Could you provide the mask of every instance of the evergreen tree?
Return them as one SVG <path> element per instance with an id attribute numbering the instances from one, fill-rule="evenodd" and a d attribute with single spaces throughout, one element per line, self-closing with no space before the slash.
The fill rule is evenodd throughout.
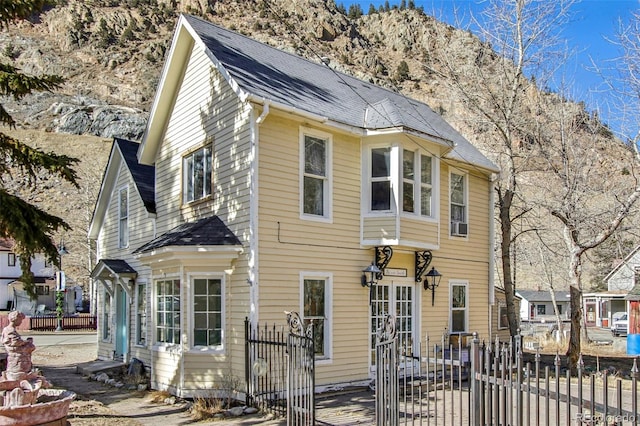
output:
<path id="1" fill-rule="evenodd" d="M 43 176 L 57 176 L 77 186 L 77 176 L 72 167 L 78 160 L 67 156 L 44 152 L 31 147 L 0 131 L 0 237 L 10 238 L 15 241 L 14 251 L 19 255 L 25 292 L 33 299 L 37 298 L 31 270 L 31 258 L 38 253 L 43 253 L 53 263 L 58 264 L 59 260 L 57 248 L 52 238 L 54 232 L 60 229 L 70 229 L 65 221 L 44 211 L 22 199 L 7 187 L 13 173 L 20 172 L 26 179 L 28 188 L 34 188 L 38 179 Z M 34 92 L 43 91 L 51 91 L 59 87 L 64 82 L 61 77 L 54 75 L 31 76 L 23 73 L 17 68 L 9 64 L 0 64 L 0 95 L 18 100 Z M 0 28 L 5 29 L 13 22 L 26 19 L 43 9 L 47 4 L 46 0 L 22 0 L 10 2 L 4 1 L 0 11 Z M 0 124 L 14 129 L 16 122 L 0 102 Z"/>

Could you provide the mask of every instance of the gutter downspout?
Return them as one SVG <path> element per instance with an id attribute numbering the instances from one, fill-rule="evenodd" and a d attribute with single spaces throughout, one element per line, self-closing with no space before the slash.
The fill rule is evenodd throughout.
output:
<path id="1" fill-rule="evenodd" d="M 249 172 L 250 188 L 250 199 L 249 203 L 250 213 L 249 218 L 250 224 L 248 269 L 249 299 L 249 316 L 250 324 L 256 325 L 259 317 L 259 290 L 257 286 L 258 282 L 259 259 L 258 254 L 258 200 L 259 196 L 258 191 L 259 186 L 258 181 L 258 157 L 259 125 L 264 122 L 270 111 L 270 101 L 264 99 L 262 113 L 253 122 L 251 126 L 251 142 L 250 153 L 251 159 Z M 256 108 L 252 107 L 252 117 Z"/>

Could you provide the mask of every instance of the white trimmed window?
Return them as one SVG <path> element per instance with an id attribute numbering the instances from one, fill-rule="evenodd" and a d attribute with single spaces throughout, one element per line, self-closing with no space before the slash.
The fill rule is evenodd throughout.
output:
<path id="1" fill-rule="evenodd" d="M 422 154 L 418 151 L 403 150 L 403 157 L 402 173 L 403 183 L 402 207 L 404 212 L 417 214 L 426 217 L 433 217 L 433 196 L 434 166 L 432 157 Z"/>
<path id="2" fill-rule="evenodd" d="M 224 291 L 223 280 L 220 278 L 193 278 L 192 282 L 193 286 L 193 346 L 198 347 L 203 347 L 215 349 L 222 349 L 223 345 L 224 315 L 223 305 L 224 297 Z"/>
<path id="3" fill-rule="evenodd" d="M 384 147 L 380 148 L 372 148 L 370 151 L 370 173 L 369 177 L 370 181 L 370 211 L 391 211 L 392 199 L 391 147 Z"/>
<path id="4" fill-rule="evenodd" d="M 142 346 L 146 346 L 147 341 L 146 337 L 147 331 L 147 310 L 146 287 L 146 283 L 136 283 L 136 324 L 135 337 L 136 345 Z"/>
<path id="5" fill-rule="evenodd" d="M 156 301 L 156 308 L 155 343 L 177 344 L 180 343 L 180 280 L 160 280 L 155 283 L 156 289 L 155 299 Z"/>
<path id="6" fill-rule="evenodd" d="M 301 212 L 303 217 L 310 218 L 331 219 L 331 200 L 332 196 L 331 173 L 331 163 L 332 139 L 329 134 L 309 129 L 302 128 L 300 140 L 301 164 Z"/>
<path id="7" fill-rule="evenodd" d="M 507 307 L 504 305 L 500 305 L 498 311 L 498 329 L 500 330 L 509 328 L 509 325 L 507 311 Z"/>
<path id="8" fill-rule="evenodd" d="M 450 175 L 450 205 L 451 235 L 456 236 L 466 236 L 468 232 L 468 216 L 467 207 L 468 203 L 467 199 L 468 195 L 467 175 L 453 172 Z"/>
<path id="9" fill-rule="evenodd" d="M 188 203 L 209 197 L 212 193 L 212 145 L 208 145 L 186 155 L 183 159 L 183 202 Z"/>
<path id="10" fill-rule="evenodd" d="M 331 347 L 330 343 L 331 331 L 331 277 L 329 274 L 317 273 L 301 273 L 301 297 L 302 295 L 301 307 L 302 317 L 305 327 L 313 321 L 313 331 L 315 355 L 319 359 L 329 359 L 331 356 Z"/>
<path id="11" fill-rule="evenodd" d="M 102 314 L 102 341 L 109 341 L 111 334 L 111 324 L 110 320 L 111 304 L 111 295 L 105 290 L 103 293 L 104 300 Z"/>
<path id="12" fill-rule="evenodd" d="M 468 286 L 467 283 L 461 282 L 453 282 L 450 287 L 450 306 L 451 310 L 450 329 L 450 333 L 462 333 L 467 332 L 468 322 L 468 297 L 467 290 Z"/>
<path id="13" fill-rule="evenodd" d="M 119 190 L 118 202 L 119 236 L 119 248 L 124 248 L 128 246 L 129 242 L 129 238 L 128 215 L 129 211 L 128 194 L 128 188 L 124 187 Z"/>

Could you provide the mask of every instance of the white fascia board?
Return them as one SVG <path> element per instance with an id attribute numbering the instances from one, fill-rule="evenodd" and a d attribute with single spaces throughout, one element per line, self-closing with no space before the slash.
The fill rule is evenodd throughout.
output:
<path id="1" fill-rule="evenodd" d="M 93 214 L 88 233 L 88 239 L 97 240 L 107 212 L 112 192 L 115 185 L 120 167 L 123 162 L 123 156 L 114 140 L 111 152 L 101 184 L 100 190 L 94 208 Z"/>
<path id="2" fill-rule="evenodd" d="M 182 80 L 187 63 L 187 59 L 193 45 L 193 31 L 185 20 L 184 16 L 180 16 L 171 44 L 171 47 L 163 68 L 154 100 L 150 112 L 147 127 L 144 133 L 138 153 L 138 161 L 142 164 L 151 165 L 155 164 L 155 158 L 164 134 L 170 113 L 172 112 L 179 84 Z"/>

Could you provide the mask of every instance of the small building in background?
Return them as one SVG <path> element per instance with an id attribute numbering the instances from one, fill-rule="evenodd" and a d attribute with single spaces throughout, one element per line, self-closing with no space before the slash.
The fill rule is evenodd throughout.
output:
<path id="1" fill-rule="evenodd" d="M 523 322 L 556 322 L 552 296 L 550 291 L 524 290 L 517 290 L 516 293 L 521 299 L 520 306 L 520 320 Z M 554 294 L 557 307 L 562 321 L 570 320 L 570 293 L 567 291 L 555 291 Z"/>

